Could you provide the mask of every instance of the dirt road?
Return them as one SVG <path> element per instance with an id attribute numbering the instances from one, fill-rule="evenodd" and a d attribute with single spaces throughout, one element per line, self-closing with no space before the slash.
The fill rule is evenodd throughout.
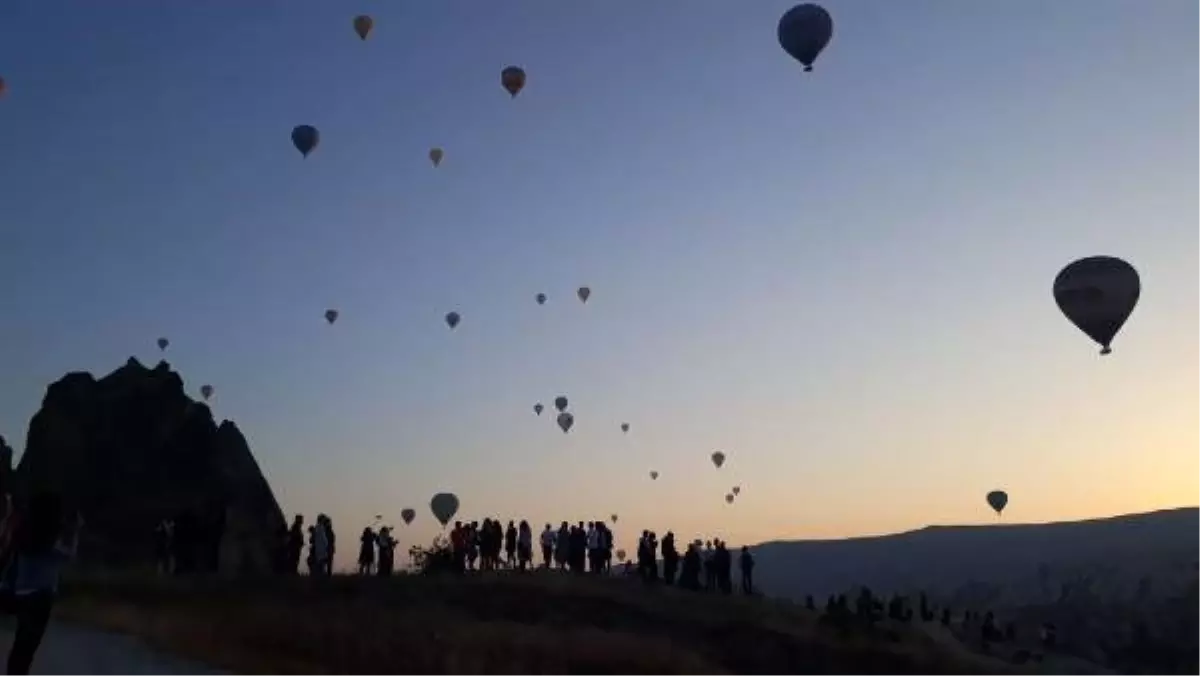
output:
<path id="1" fill-rule="evenodd" d="M 31 674 L 220 674 L 225 673 L 202 665 L 169 656 L 154 650 L 134 638 L 59 621 L 52 621 L 33 664 Z M 13 635 L 13 623 L 6 618 L 0 625 L 0 660 L 6 659 Z"/>

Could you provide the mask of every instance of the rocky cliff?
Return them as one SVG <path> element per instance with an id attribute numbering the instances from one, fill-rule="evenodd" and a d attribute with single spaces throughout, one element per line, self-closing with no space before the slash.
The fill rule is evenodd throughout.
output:
<path id="1" fill-rule="evenodd" d="M 85 372 L 70 373 L 48 387 L 41 408 L 30 421 L 25 450 L 14 475 L 18 499 L 42 488 L 60 492 L 69 507 L 82 511 L 87 523 L 81 542 L 80 563 L 111 567 L 152 565 L 153 561 L 153 529 L 163 518 L 224 525 L 218 557 L 221 571 L 242 572 L 269 570 L 278 533 L 285 525 L 283 514 L 244 437 L 232 421 L 215 424 L 209 407 L 186 396 L 181 378 L 165 361 L 150 370 L 131 357 L 125 365 L 99 380 Z M 0 457 L 0 481 L 5 467 Z"/>

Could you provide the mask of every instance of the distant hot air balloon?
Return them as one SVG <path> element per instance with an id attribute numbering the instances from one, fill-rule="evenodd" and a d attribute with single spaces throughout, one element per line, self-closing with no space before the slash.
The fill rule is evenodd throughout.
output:
<path id="1" fill-rule="evenodd" d="M 461 319 L 459 313 L 453 311 L 445 314 L 445 321 L 451 330 L 455 329 L 459 323 Z"/>
<path id="2" fill-rule="evenodd" d="M 339 311 L 334 309 L 327 309 L 324 313 L 324 317 L 328 323 L 332 325 L 339 317 Z"/>
<path id="3" fill-rule="evenodd" d="M 508 66 L 502 70 L 501 77 L 501 83 L 505 90 L 514 98 L 522 90 L 525 85 L 526 79 L 526 73 L 522 68 L 514 66 Z"/>
<path id="4" fill-rule="evenodd" d="M 618 520 L 618 514 L 614 513 L 610 516 L 611 521 L 615 524 Z"/>
<path id="5" fill-rule="evenodd" d="M 353 28 L 356 33 L 362 40 L 366 40 L 373 28 L 373 19 L 367 15 L 359 15 L 354 18 L 353 23 Z"/>
<path id="6" fill-rule="evenodd" d="M 1101 354 L 1106 355 L 1111 352 L 1111 343 L 1134 309 L 1140 296 L 1140 279 L 1135 269 L 1123 259 L 1107 256 L 1093 256 L 1074 261 L 1061 270 L 1054 280 L 1053 292 L 1057 306 L 1071 322 L 1102 347 Z"/>
<path id="7" fill-rule="evenodd" d="M 1006 492 L 1001 490 L 990 491 L 986 496 L 986 500 L 989 505 L 997 514 L 999 517 L 1007 504 L 1008 500 L 1008 496 Z"/>
<path id="8" fill-rule="evenodd" d="M 297 150 L 301 152 L 303 157 L 307 157 L 317 146 L 319 142 L 319 132 L 315 127 L 308 125 L 299 125 L 294 128 L 291 134 L 292 141 Z"/>
<path id="9" fill-rule="evenodd" d="M 213 386 L 206 384 L 200 388 L 201 395 L 206 401 L 210 399 L 214 392 Z"/>
<path id="10" fill-rule="evenodd" d="M 623 433 L 628 433 L 628 432 L 630 428 L 630 424 L 626 422 L 622 422 L 624 423 L 621 423 L 620 427 Z"/>
<path id="11" fill-rule="evenodd" d="M 434 147 L 429 152 L 428 156 L 435 168 L 439 166 L 444 156 L 444 151 L 439 147 Z"/>
<path id="12" fill-rule="evenodd" d="M 721 468 L 725 461 L 726 457 L 724 453 L 720 451 L 716 451 L 712 453 L 711 458 L 712 463 L 719 469 Z"/>
<path id="13" fill-rule="evenodd" d="M 547 301 L 547 297 L 545 293 L 538 293 L 535 297 L 536 302 L 540 305 L 544 305 Z"/>
<path id="14" fill-rule="evenodd" d="M 649 474 L 651 479 L 656 481 L 659 475 L 659 472 L 655 470 L 651 470 Z"/>
<path id="15" fill-rule="evenodd" d="M 535 404 L 533 408 L 536 415 L 540 416 L 544 410 L 544 406 L 540 402 Z"/>
<path id="16" fill-rule="evenodd" d="M 415 509 L 409 508 L 405 508 L 401 510 L 401 518 L 407 526 L 415 519 L 416 513 Z"/>
<path id="17" fill-rule="evenodd" d="M 567 409 L 569 404 L 567 396 L 561 396 L 561 395 L 555 398 L 554 404 L 556 408 L 559 412 L 563 412 Z"/>
<path id="18" fill-rule="evenodd" d="M 734 501 L 735 497 L 733 493 L 727 493 L 725 496 L 725 500 L 728 504 L 732 504 Z"/>
<path id="19" fill-rule="evenodd" d="M 577 291 L 577 295 L 581 301 L 581 302 L 586 303 L 591 295 L 591 291 L 589 287 L 585 286 L 581 286 Z"/>
<path id="20" fill-rule="evenodd" d="M 616 556 L 619 562 L 624 562 L 626 558 L 626 551 L 623 549 L 618 549 L 616 552 Z"/>
<path id="21" fill-rule="evenodd" d="M 459 499 L 452 493 L 438 493 L 431 498 L 430 505 L 431 510 L 436 519 L 445 527 L 458 511 L 459 507 Z"/>
<path id="22" fill-rule="evenodd" d="M 165 337 L 159 337 L 156 342 L 158 347 L 160 351 L 164 351 L 169 345 L 169 340 Z"/>
<path id="23" fill-rule="evenodd" d="M 783 50 L 804 66 L 804 71 L 811 71 L 813 63 L 828 44 L 832 36 L 833 25 L 832 18 L 826 10 L 817 4 L 805 3 L 796 6 L 784 13 L 780 18 L 777 29 L 778 40 Z"/>
<path id="24" fill-rule="evenodd" d="M 733 486 L 731 490 L 732 494 L 736 496 L 740 494 L 740 486 Z"/>
<path id="25" fill-rule="evenodd" d="M 563 412 L 558 415 L 556 420 L 558 425 L 564 433 L 568 433 L 573 425 L 574 423 L 574 418 L 572 414 L 568 412 Z"/>

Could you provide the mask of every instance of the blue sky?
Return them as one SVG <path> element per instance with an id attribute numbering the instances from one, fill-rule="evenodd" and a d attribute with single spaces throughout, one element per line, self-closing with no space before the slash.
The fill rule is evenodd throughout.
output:
<path id="1" fill-rule="evenodd" d="M 811 75 L 776 45 L 775 21 L 790 4 L 772 1 L 327 3 L 302 0 L 244 3 L 6 1 L 0 8 L 0 215 L 0 311 L 5 331 L 0 429 L 18 448 L 47 383 L 76 368 L 108 373 L 132 354 L 153 363 L 159 334 L 172 338 L 168 357 L 192 390 L 213 383 L 215 415 L 239 422 L 287 512 L 325 510 L 349 528 L 412 504 L 422 515 L 406 538 L 432 535 L 426 502 L 438 489 L 458 492 L 466 517 L 500 514 L 558 521 L 621 513 L 626 527 L 722 534 L 736 540 L 886 532 L 937 522 L 988 521 L 984 492 L 1008 488 L 1011 520 L 1068 518 L 1197 503 L 1197 5 L 1187 2 L 828 2 L 836 34 Z M 1073 258 L 1100 253 L 1124 256 L 1142 273 L 1143 299 L 1107 359 L 1059 314 L 1049 293 L 1054 274 Z M 569 436 L 530 409 L 560 393 L 570 396 L 578 424 Z M 322 143 L 306 161 L 290 146 L 289 131 L 300 123 L 318 127 Z M 528 70 L 528 87 L 514 100 L 499 87 L 499 70 L 513 63 Z M 352 34 L 351 18 L 369 12 L 377 25 L 366 43 Z M 706 460 L 718 448 L 731 458 L 719 473 Z M 440 318 L 453 309 L 464 319 L 452 334 Z M 736 482 L 744 492 L 732 508 L 721 497 Z M 426 159 L 432 145 L 447 153 L 436 171 Z M 594 290 L 587 306 L 572 295 L 584 283 Z M 321 319 L 327 306 L 343 313 L 333 328 Z"/>

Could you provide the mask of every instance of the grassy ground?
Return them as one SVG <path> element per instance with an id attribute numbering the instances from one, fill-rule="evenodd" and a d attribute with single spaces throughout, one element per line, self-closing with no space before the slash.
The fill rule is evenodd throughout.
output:
<path id="1" fill-rule="evenodd" d="M 848 631 L 826 626 L 815 612 L 755 599 L 718 597 L 661 588 L 647 588 L 630 580 L 583 578 L 551 573 L 458 578 L 401 576 L 388 579 L 345 577 L 329 579 L 158 579 L 129 576 L 88 577 L 66 580 L 56 616 L 140 636 L 157 647 L 239 673 L 867 673 L 996 673 L 1010 670 L 1005 665 L 939 643 L 919 631 L 903 627 Z"/>

